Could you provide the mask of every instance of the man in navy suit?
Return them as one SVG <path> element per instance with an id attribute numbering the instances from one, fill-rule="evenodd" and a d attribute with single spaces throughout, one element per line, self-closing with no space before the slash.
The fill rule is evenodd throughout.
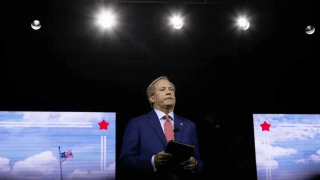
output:
<path id="1" fill-rule="evenodd" d="M 147 89 L 147 95 L 152 108 L 155 108 L 147 114 L 130 120 L 126 128 L 124 135 L 120 158 L 120 167 L 123 172 L 132 172 L 137 173 L 140 179 L 189 179 L 194 178 L 203 171 L 203 163 L 201 159 L 199 151 L 197 133 L 195 124 L 189 120 L 177 115 L 173 113 L 176 101 L 175 94 L 175 86 L 169 81 L 167 77 L 163 76 L 153 81 Z M 178 165 L 173 166 L 174 163 L 172 155 L 164 152 L 166 148 L 167 144 L 170 140 L 173 140 L 180 143 L 191 145 L 195 147 L 193 155 L 190 159 Z"/>

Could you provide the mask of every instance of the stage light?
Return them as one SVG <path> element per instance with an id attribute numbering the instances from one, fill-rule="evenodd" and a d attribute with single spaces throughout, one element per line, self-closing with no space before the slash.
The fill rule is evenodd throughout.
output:
<path id="1" fill-rule="evenodd" d="M 99 22 L 101 26 L 102 25 L 104 27 L 108 28 L 112 27 L 115 23 L 115 19 L 114 15 L 109 12 L 105 12 L 101 14 L 99 18 Z"/>
<path id="2" fill-rule="evenodd" d="M 171 22 L 174 28 L 179 29 L 183 26 L 183 23 L 181 18 L 177 17 L 173 17 L 171 20 Z"/>
<path id="3" fill-rule="evenodd" d="M 41 25 L 39 21 L 38 20 L 34 20 L 31 24 L 31 27 L 35 30 L 37 30 L 41 28 Z"/>
<path id="4" fill-rule="evenodd" d="M 307 25 L 306 32 L 306 33 L 310 35 L 314 33 L 315 31 L 315 27 L 309 25 L 308 27 Z"/>
<path id="5" fill-rule="evenodd" d="M 242 18 L 241 17 L 238 21 L 238 24 L 241 29 L 246 30 L 249 28 L 250 24 L 246 19 Z"/>

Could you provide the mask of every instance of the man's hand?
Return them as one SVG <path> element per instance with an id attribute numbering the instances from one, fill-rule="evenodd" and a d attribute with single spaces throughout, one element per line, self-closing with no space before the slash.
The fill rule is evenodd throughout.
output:
<path id="1" fill-rule="evenodd" d="M 182 165 L 183 169 L 188 170 L 194 170 L 197 165 L 197 162 L 194 157 L 191 157 L 189 160 L 185 161 L 184 161 L 179 165 Z"/>
<path id="2" fill-rule="evenodd" d="M 164 151 L 160 151 L 162 152 L 157 153 L 154 158 L 155 165 L 157 168 L 165 166 L 171 163 L 172 161 L 172 155 L 168 153 L 165 153 Z"/>

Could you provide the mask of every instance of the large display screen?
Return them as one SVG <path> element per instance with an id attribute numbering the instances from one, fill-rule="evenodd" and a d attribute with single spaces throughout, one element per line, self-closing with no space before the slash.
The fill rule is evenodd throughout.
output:
<path id="1" fill-rule="evenodd" d="M 9 180 L 13 179 L 36 180 L 41 180 L 45 179 L 52 180 L 56 180 L 61 179 L 66 180 L 70 179 L 97 180 L 113 180 L 115 179 L 116 133 L 115 124 L 116 113 L 112 112 L 35 112 L 25 111 L 21 112 L 13 111 L 0 111 L 0 180 L 4 179 Z"/>
<path id="2" fill-rule="evenodd" d="M 254 128 L 254 134 L 257 170 L 257 179 L 260 180 L 310 180 L 320 176 L 320 115 L 298 114 L 253 114 Z"/>

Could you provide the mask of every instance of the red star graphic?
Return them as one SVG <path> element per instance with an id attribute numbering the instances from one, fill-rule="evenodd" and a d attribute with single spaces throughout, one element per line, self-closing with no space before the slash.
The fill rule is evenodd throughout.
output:
<path id="1" fill-rule="evenodd" d="M 104 120 L 102 121 L 99 123 L 98 123 L 100 127 L 100 130 L 104 129 L 107 130 L 109 123 Z"/>
<path id="2" fill-rule="evenodd" d="M 265 120 L 264 123 L 259 125 L 262 127 L 262 131 L 267 130 L 265 131 L 269 131 L 269 126 L 270 128 L 271 124 L 268 124 Z"/>

